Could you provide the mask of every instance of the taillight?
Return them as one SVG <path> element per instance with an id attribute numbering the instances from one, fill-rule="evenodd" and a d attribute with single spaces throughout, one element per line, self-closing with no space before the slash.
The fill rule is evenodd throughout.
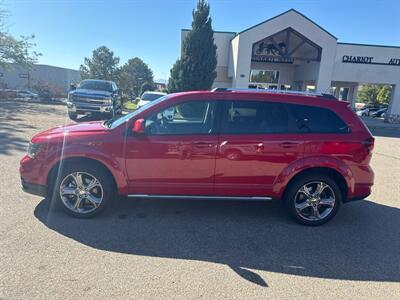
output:
<path id="1" fill-rule="evenodd" d="M 375 141 L 374 137 L 371 137 L 367 139 L 362 141 L 362 144 L 370 151 L 372 151 L 374 147 L 374 141 Z"/>

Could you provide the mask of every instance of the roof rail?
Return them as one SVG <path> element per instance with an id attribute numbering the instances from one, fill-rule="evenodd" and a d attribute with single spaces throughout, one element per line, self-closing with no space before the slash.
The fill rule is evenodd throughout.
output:
<path id="1" fill-rule="evenodd" d="M 299 91 L 284 90 L 274 89 L 269 89 L 247 88 L 215 88 L 210 91 L 213 92 L 250 92 L 271 93 L 282 94 L 297 95 L 310 96 L 323 97 L 328 99 L 332 99 L 337 100 L 333 95 L 329 94 L 321 93 L 317 92 Z"/>

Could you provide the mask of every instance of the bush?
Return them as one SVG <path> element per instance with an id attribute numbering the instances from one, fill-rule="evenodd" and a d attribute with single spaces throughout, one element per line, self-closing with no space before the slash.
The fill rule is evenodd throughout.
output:
<path id="1" fill-rule="evenodd" d="M 41 81 L 37 81 L 32 87 L 33 91 L 34 91 L 38 94 L 39 98 L 46 101 L 50 101 L 54 98 L 62 98 L 66 97 L 66 94 L 61 87 L 54 85 L 50 85 L 49 83 Z"/>

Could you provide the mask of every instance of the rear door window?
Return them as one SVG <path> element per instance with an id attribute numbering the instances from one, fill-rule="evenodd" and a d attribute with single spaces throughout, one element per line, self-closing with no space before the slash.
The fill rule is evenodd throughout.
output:
<path id="1" fill-rule="evenodd" d="M 334 112 L 326 108 L 317 107 L 301 105 L 287 104 L 294 118 L 298 128 L 300 132 L 305 133 L 349 133 L 349 129 L 345 122 Z"/>
<path id="2" fill-rule="evenodd" d="M 285 104 L 279 103 L 255 101 L 225 101 L 223 107 L 220 131 L 224 134 L 263 134 L 286 133 L 289 131 L 289 116 Z"/>

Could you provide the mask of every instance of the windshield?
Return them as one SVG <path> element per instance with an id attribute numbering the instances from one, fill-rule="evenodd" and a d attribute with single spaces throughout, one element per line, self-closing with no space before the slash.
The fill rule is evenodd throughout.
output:
<path id="1" fill-rule="evenodd" d="M 142 95 L 141 100 L 150 101 L 152 101 L 160 98 L 161 97 L 165 96 L 161 94 L 151 93 L 146 93 L 146 92 Z"/>
<path id="2" fill-rule="evenodd" d="M 86 89 L 95 90 L 112 92 L 112 86 L 110 82 L 104 81 L 89 80 L 85 80 L 81 82 L 78 87 L 80 89 Z"/>
<path id="3" fill-rule="evenodd" d="M 157 99 L 157 100 L 147 104 L 148 105 L 143 106 L 136 110 L 132 112 L 125 116 L 113 121 L 112 119 L 108 121 L 105 123 L 109 128 L 113 129 L 119 126 L 127 121 L 133 117 L 134 117 L 143 111 L 167 99 L 169 97 L 165 96 L 163 96 Z"/>

